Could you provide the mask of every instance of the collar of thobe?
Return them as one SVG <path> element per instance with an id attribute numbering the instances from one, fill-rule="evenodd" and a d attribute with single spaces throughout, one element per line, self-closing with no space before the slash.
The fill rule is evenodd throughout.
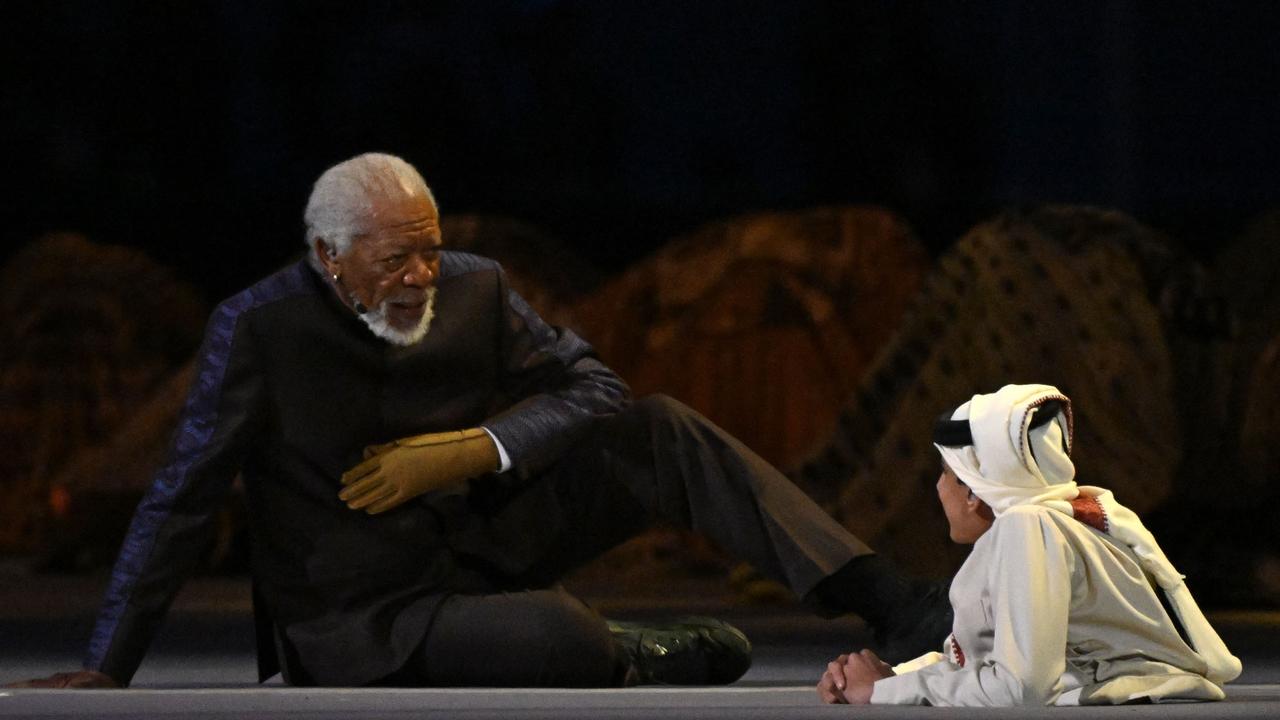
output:
<path id="1" fill-rule="evenodd" d="M 1208 665 L 1208 679 L 1221 684 L 1239 675 L 1241 662 L 1229 653 L 1194 601 L 1183 580 L 1137 515 L 1116 500 L 1108 489 L 1077 485 L 1070 455 L 1073 438 L 1073 417 L 1070 400 L 1054 386 L 1030 384 L 1005 386 L 993 394 L 976 395 L 940 422 L 934 439 L 943 439 L 946 444 L 935 443 L 946 463 L 967 486 L 990 507 L 997 518 L 1014 506 L 1042 505 L 1085 522 L 1130 547 L 1144 569 L 1165 592 L 1195 648 Z"/>

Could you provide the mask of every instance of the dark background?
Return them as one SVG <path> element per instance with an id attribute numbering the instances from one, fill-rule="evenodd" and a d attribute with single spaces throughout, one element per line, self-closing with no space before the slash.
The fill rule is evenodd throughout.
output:
<path id="1" fill-rule="evenodd" d="M 521 217 L 551 232 L 604 270 L 617 270 L 699 223 L 743 211 L 834 203 L 879 203 L 901 213 L 935 252 L 1003 205 L 1063 200 L 1117 207 L 1170 234 L 1205 260 L 1280 196 L 1280 2 L 809 2 L 469 0 L 454 2 L 2 2 L 4 189 L 0 222 L 5 254 L 46 231 L 71 228 L 100 241 L 143 247 L 217 300 L 284 262 L 301 248 L 301 211 L 312 180 L 329 164 L 374 148 L 403 155 L 420 168 L 447 212 L 479 212 Z"/>

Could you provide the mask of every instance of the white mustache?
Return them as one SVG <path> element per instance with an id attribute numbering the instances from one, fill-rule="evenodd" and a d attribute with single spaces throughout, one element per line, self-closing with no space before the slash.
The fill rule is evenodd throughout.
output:
<path id="1" fill-rule="evenodd" d="M 430 287 L 422 295 L 407 295 L 395 300 L 387 299 L 380 302 L 377 309 L 359 314 L 360 318 L 375 335 L 395 345 L 406 346 L 417 343 L 428 333 L 434 313 L 435 287 Z M 395 328 L 390 325 L 387 318 L 389 306 L 394 302 L 405 302 L 406 300 L 412 303 L 421 302 L 425 305 L 422 315 L 416 327 L 405 330 Z"/>

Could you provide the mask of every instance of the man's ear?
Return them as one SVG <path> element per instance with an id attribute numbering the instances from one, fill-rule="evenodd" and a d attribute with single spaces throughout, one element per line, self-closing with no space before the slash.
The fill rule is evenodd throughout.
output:
<path id="1" fill-rule="evenodd" d="M 967 501 L 968 507 L 971 512 L 977 516 L 989 522 L 994 522 L 994 513 L 988 504 L 971 491 Z"/>
<path id="2" fill-rule="evenodd" d="M 313 245 L 313 250 L 322 265 L 330 275 L 341 275 L 341 265 L 337 258 L 337 251 L 332 247 L 322 238 L 316 238 Z"/>

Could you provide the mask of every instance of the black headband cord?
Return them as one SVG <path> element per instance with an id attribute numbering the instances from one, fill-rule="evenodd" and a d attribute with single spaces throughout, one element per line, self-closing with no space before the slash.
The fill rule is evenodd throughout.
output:
<path id="1" fill-rule="evenodd" d="M 947 412 L 940 416 L 935 422 L 933 434 L 933 442 L 944 447 L 965 447 L 973 444 L 973 436 L 968 420 L 951 420 L 952 412 Z M 1055 418 L 1062 410 L 1062 403 L 1058 400 L 1048 400 L 1036 407 L 1028 429 L 1032 430 L 1041 427 Z"/>

